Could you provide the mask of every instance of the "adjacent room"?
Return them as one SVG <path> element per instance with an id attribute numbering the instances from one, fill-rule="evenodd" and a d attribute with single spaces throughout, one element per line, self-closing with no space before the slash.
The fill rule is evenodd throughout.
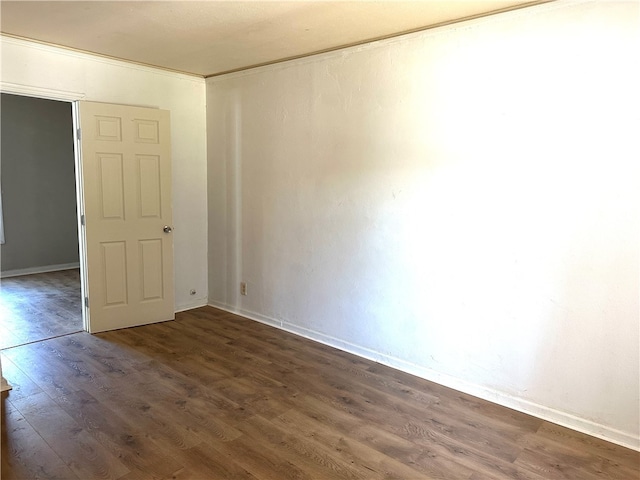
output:
<path id="1" fill-rule="evenodd" d="M 17 214 L 5 153 L 5 98 L 62 108 L 73 122 L 55 122 L 85 155 L 75 163 L 90 186 L 76 208 L 75 184 L 66 187 L 76 254 L 50 264 L 80 265 L 90 288 L 85 303 L 68 290 L 62 298 L 89 317 L 88 330 L 21 345 L 2 345 L 1 372 L 12 389 L 2 395 L 2 478 L 225 478 L 577 479 L 628 479 L 640 477 L 640 149 L 636 136 L 640 128 L 640 4 L 629 1 L 570 0 L 549 2 L 82 2 L 82 13 L 63 2 L 2 2 L 2 175 L 5 243 L 2 247 L 2 272 Z M 150 254 L 172 248 L 171 279 L 151 284 L 161 292 L 169 286 L 174 315 L 156 323 L 142 314 L 125 324 L 91 323 L 99 307 L 114 312 L 132 300 L 135 286 L 149 284 L 146 269 L 129 277 L 126 270 L 141 265 L 148 245 Z M 102 241 L 102 267 L 84 268 L 83 234 L 91 244 L 92 214 L 81 206 L 95 193 L 117 200 L 99 213 L 115 226 L 147 208 L 153 227 L 131 251 L 116 237 Z M 146 150 L 136 153 L 133 171 L 153 174 L 125 191 L 124 158 L 106 151 L 113 139 L 125 138 L 128 124 L 135 125 Z M 94 271 L 101 278 L 121 274 L 124 287 L 97 306 Z M 96 113 L 88 123 L 82 111 L 87 103 L 139 109 L 128 123 L 111 113 Z M 170 136 L 170 173 L 163 173 L 148 143 Z M 167 112 L 170 135 L 140 115 Z M 169 209 L 145 201 L 143 191 L 171 196 Z M 74 160 L 46 174 L 45 193 L 55 175 L 74 171 Z M 96 127 L 103 143 L 86 149 L 89 127 Z M 0 325 L 1 341 L 24 330 Z M 5 267 L 18 272 L 35 266 L 15 264 Z M 78 210 L 88 218 L 78 232 Z M 54 19 L 69 28 L 46 28 Z"/>
<path id="2" fill-rule="evenodd" d="M 0 247 L 0 348 L 7 348 L 83 330 L 81 305 L 74 156 L 71 104 L 31 97 L 3 94 L 0 99 L 1 123 L 1 137 L 2 228 L 3 236 Z"/>

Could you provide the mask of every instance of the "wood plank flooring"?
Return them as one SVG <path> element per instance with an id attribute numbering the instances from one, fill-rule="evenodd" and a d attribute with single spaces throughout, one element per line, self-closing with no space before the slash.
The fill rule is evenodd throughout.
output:
<path id="1" fill-rule="evenodd" d="M 331 348 L 210 307 L 179 313 L 175 321 L 95 335 L 79 333 L 2 351 L 4 370 L 14 389 L 3 396 L 2 441 L 2 473 L 5 480 L 41 478 L 142 480 L 147 479 L 343 479 L 551 480 L 640 479 L 640 454 L 635 452 L 481 400 Z"/>
<path id="2" fill-rule="evenodd" d="M 71 333 L 83 331 L 81 304 L 80 274 L 78 269 L 61 271 L 20 276 L 0 279 L 0 349 L 11 347 Z"/>

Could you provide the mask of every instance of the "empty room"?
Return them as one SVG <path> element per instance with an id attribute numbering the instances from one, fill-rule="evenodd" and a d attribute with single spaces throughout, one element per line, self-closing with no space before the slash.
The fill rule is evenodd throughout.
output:
<path id="1" fill-rule="evenodd" d="M 82 331 L 81 297 L 79 262 L 72 114 L 71 103 L 3 93 L 0 97 L 2 165 L 2 204 L 0 208 L 0 252 L 1 256 L 0 269 L 0 349 L 12 347 L 71 333 Z"/>
<path id="2" fill-rule="evenodd" d="M 64 190 L 75 203 L 82 331 L 2 347 L 2 478 L 215 479 L 630 479 L 640 478 L 640 148 L 636 138 L 640 127 L 640 6 L 634 1 L 571 0 L 547 2 L 490 1 L 270 2 L 2 2 L 0 88 L 4 96 L 55 103 L 70 112 L 75 179 Z M 4 150 L 0 173 L 6 222 L 0 259 L 3 263 L 17 210 Z M 18 323 L 6 330 L 15 337 L 25 334 Z"/>

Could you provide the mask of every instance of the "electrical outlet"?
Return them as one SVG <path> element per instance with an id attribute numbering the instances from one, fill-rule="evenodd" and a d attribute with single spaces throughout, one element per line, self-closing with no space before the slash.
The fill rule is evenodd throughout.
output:
<path id="1" fill-rule="evenodd" d="M 240 291 L 241 295 L 247 296 L 245 295 L 249 294 L 247 292 L 247 283 L 245 282 L 241 282 L 240 287 Z"/>

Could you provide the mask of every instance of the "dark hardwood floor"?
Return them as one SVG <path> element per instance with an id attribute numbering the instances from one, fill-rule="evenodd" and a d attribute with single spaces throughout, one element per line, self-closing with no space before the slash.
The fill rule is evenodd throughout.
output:
<path id="1" fill-rule="evenodd" d="M 80 274 L 78 269 L 20 276 L 0 279 L 0 349 L 2 349 L 76 332 L 83 331 L 81 304 Z"/>
<path id="2" fill-rule="evenodd" d="M 14 389 L 3 396 L 2 441 L 2 479 L 58 478 L 63 479 L 385 479 L 550 480 L 639 479 L 640 453 L 478 399 L 331 348 L 209 307 L 178 313 L 176 321 L 94 335 L 78 333 L 3 351 L 3 369 Z"/>

